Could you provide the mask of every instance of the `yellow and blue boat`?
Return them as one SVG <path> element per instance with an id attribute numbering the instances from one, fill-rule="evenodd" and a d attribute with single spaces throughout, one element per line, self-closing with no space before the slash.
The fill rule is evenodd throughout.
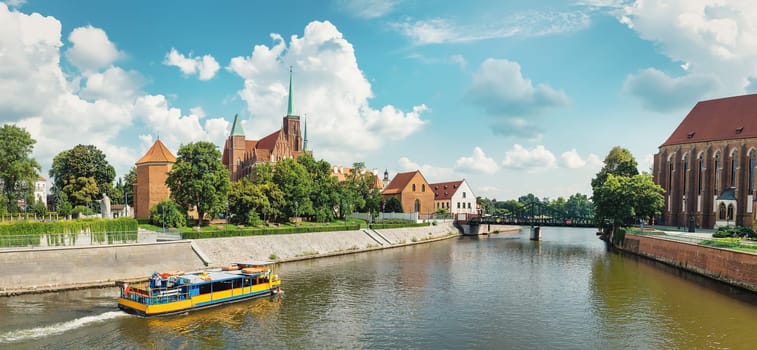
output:
<path id="1" fill-rule="evenodd" d="M 147 283 L 131 284 L 124 282 L 118 282 L 121 291 L 117 306 L 123 311 L 141 316 L 170 315 L 268 295 L 279 294 L 281 281 L 279 277 L 273 270 L 274 263 L 266 261 L 247 261 L 218 269 L 186 273 L 179 272 L 159 273 L 154 273 Z"/>

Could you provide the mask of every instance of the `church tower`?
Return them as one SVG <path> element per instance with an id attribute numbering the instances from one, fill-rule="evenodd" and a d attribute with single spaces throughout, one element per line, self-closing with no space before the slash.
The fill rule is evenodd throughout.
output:
<path id="1" fill-rule="evenodd" d="M 232 182 L 240 179 L 240 166 L 245 157 L 246 149 L 246 144 L 245 133 L 238 118 L 238 113 L 234 118 L 231 132 L 225 144 L 224 151 L 223 164 L 227 166 L 227 168 L 230 172 Z"/>
<path id="2" fill-rule="evenodd" d="M 134 202 L 135 218 L 142 219 L 147 219 L 151 208 L 162 200 L 166 200 L 170 198 L 170 190 L 166 183 L 168 175 L 176 161 L 176 157 L 172 154 L 162 142 L 158 139 L 142 158 L 136 162 L 137 177 L 134 187 Z"/>
<path id="3" fill-rule="evenodd" d="M 303 151 L 303 141 L 300 129 L 300 117 L 293 113 L 292 75 L 292 68 L 290 65 L 290 73 L 289 90 L 287 114 L 283 119 L 283 124 L 282 129 L 286 141 L 289 146 L 291 152 L 299 152 Z"/>

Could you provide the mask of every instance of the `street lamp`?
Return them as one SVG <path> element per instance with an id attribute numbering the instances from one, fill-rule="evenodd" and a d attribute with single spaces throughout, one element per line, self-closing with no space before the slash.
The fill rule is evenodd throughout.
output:
<path id="1" fill-rule="evenodd" d="M 165 223 L 165 201 L 161 207 L 162 209 L 162 218 L 163 230 L 164 234 L 166 232 Z"/>

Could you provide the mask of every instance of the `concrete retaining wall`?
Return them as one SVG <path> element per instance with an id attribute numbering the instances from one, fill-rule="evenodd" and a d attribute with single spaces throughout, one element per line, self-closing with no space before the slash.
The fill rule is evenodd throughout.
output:
<path id="1" fill-rule="evenodd" d="M 627 234 L 621 249 L 625 251 L 643 256 L 675 266 L 731 284 L 757 292 L 757 254 L 736 251 L 703 246 L 691 243 L 648 236 L 642 236 Z"/>
<path id="2" fill-rule="evenodd" d="M 110 285 L 116 280 L 144 279 L 156 271 L 197 270 L 208 266 L 217 266 L 250 259 L 269 260 L 272 254 L 276 255 L 277 261 L 288 261 L 373 250 L 432 241 L 456 236 L 458 232 L 450 223 L 435 226 L 381 230 L 377 232 L 370 230 L 310 233 L 207 239 L 154 243 L 126 244 L 122 245 L 23 250 L 0 250 L 0 264 L 2 271 L 0 282 L 0 296 Z"/>
<path id="3" fill-rule="evenodd" d="M 0 265 L 3 271 L 0 280 L 0 295 L 18 292 L 38 292 L 72 288 L 90 285 L 99 285 L 121 279 L 130 279 L 147 276 L 156 271 L 185 270 L 200 268 L 204 265 L 190 247 L 191 241 L 179 241 L 162 243 L 118 245 L 52 249 L 41 249 L 17 251 L 0 251 Z"/>

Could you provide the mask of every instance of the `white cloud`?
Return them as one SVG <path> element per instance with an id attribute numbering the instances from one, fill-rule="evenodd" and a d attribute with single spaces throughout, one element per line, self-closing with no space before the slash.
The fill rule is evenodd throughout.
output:
<path id="1" fill-rule="evenodd" d="M 204 110 L 201 106 L 195 106 L 197 107 L 190 108 L 190 113 L 197 116 L 201 119 L 205 117 L 206 115 L 205 111 Z"/>
<path id="2" fill-rule="evenodd" d="M 694 73 L 678 77 L 672 77 L 653 68 L 648 68 L 634 75 L 629 75 L 624 82 L 624 90 L 640 99 L 645 107 L 652 110 L 663 112 L 669 112 L 679 108 L 691 108 L 695 102 L 708 96 L 719 87 L 719 81 L 715 76 Z"/>
<path id="3" fill-rule="evenodd" d="M 553 153 L 546 149 L 543 145 L 539 145 L 532 149 L 528 149 L 518 144 L 514 144 L 512 149 L 505 153 L 505 158 L 502 163 L 505 168 L 518 169 L 522 169 L 531 172 L 536 172 L 556 167 L 556 158 Z"/>
<path id="4" fill-rule="evenodd" d="M 398 0 L 338 0 L 338 6 L 345 9 L 355 17 L 366 18 L 375 18 L 382 17 L 392 11 L 399 2 Z"/>
<path id="5" fill-rule="evenodd" d="M 115 46 L 109 39 L 106 33 L 102 29 L 90 26 L 75 28 L 68 37 L 69 41 L 74 45 L 66 51 L 66 56 L 69 61 L 83 72 L 88 72 L 95 71 L 109 66 L 122 56 Z"/>
<path id="6" fill-rule="evenodd" d="M 78 144 L 92 144 L 102 150 L 120 175 L 127 171 L 149 146 L 144 144 L 134 147 L 129 144 L 120 144 L 121 138 L 136 138 L 142 142 L 153 141 L 151 136 L 126 134 L 136 125 L 146 125 L 155 136 L 158 132 L 175 153 L 180 143 L 206 139 L 220 145 L 227 135 L 228 123 L 222 119 L 205 119 L 200 123 L 202 109 L 195 109 L 188 115 L 183 115 L 180 109 L 172 108 L 163 95 L 143 95 L 141 74 L 112 65 L 121 54 L 101 29 L 89 27 L 77 28 L 69 36 L 76 46 L 67 50 L 66 55 L 82 69 L 82 75 L 65 76 L 60 66 L 61 24 L 57 19 L 36 14 L 29 15 L 8 9 L 5 4 L 0 3 L 0 21 L 5 27 L 0 33 L 0 122 L 16 124 L 26 129 L 36 141 L 34 155 L 43 167 L 43 174 L 48 171 L 55 155 Z M 103 72 L 97 69 L 107 67 Z"/>
<path id="7" fill-rule="evenodd" d="M 489 18 L 483 19 L 477 16 L 477 22 L 467 23 L 458 23 L 452 20 L 443 18 L 436 18 L 421 20 L 407 19 L 403 22 L 395 22 L 390 25 L 418 45 L 467 42 L 498 38 L 505 38 L 517 36 L 540 36 L 581 30 L 589 26 L 589 16 L 581 11 L 563 12 L 543 12 L 529 11 L 509 15 L 503 18 Z"/>
<path id="8" fill-rule="evenodd" d="M 342 162 L 356 161 L 363 158 L 364 153 L 378 149 L 387 142 L 403 139 L 419 130 L 428 122 L 420 118 L 428 109 L 423 103 L 413 107 L 412 111 L 406 112 L 389 105 L 374 109 L 368 102 L 373 96 L 371 85 L 358 66 L 353 47 L 332 23 L 315 21 L 307 24 L 302 37 L 292 36 L 288 48 L 284 39 L 279 34 L 270 34 L 274 42 L 272 46 L 256 45 L 249 57 L 233 57 L 227 69 L 244 78 L 244 88 L 238 92 L 252 116 L 251 122 L 256 126 L 254 130 L 246 129 L 251 138 L 259 138 L 280 127 L 282 118 L 287 110 L 289 65 L 294 68 L 293 89 L 294 115 L 307 116 L 309 145 L 321 157 Z"/>
<path id="9" fill-rule="evenodd" d="M 603 162 L 595 154 L 591 154 L 587 155 L 586 159 L 582 158 L 574 148 L 569 151 L 567 151 L 561 154 L 562 161 L 561 165 L 566 168 L 572 169 L 576 169 L 585 168 L 592 170 L 601 168 Z"/>
<path id="10" fill-rule="evenodd" d="M 166 65 L 178 67 L 184 75 L 191 75 L 198 74 L 198 78 L 201 80 L 209 80 L 213 78 L 220 68 L 220 66 L 213 56 L 208 55 L 193 57 L 186 57 L 174 48 L 172 48 L 165 58 L 163 63 Z"/>
<path id="11" fill-rule="evenodd" d="M 757 15 L 757 1 L 706 1 L 670 0 L 668 1 L 609 1 L 605 4 L 601 1 L 593 1 L 597 7 L 604 7 L 617 16 L 619 21 L 638 33 L 641 38 L 655 43 L 662 53 L 667 56 L 674 62 L 682 62 L 688 75 L 676 78 L 670 77 L 657 77 L 657 82 L 661 82 L 669 87 L 673 85 L 683 85 L 687 90 L 674 94 L 673 99 L 679 106 L 684 104 L 679 99 L 688 98 L 687 106 L 692 106 L 698 99 L 743 93 L 750 83 L 749 78 L 755 76 L 757 71 L 757 28 L 753 20 Z M 658 110 L 665 110 L 671 108 L 672 103 L 665 104 L 662 100 L 666 97 L 655 99 L 642 94 L 646 106 Z M 655 80 L 648 71 L 647 78 Z M 662 90 L 663 94 L 670 94 L 669 90 Z"/>
<path id="12" fill-rule="evenodd" d="M 415 162 L 406 157 L 401 157 L 398 161 L 398 165 L 401 172 L 420 170 L 423 175 L 429 183 L 446 181 L 450 181 L 457 178 L 452 168 L 437 167 L 427 164 L 422 165 Z"/>
<path id="13" fill-rule="evenodd" d="M 27 0 L 8 0 L 4 1 L 9 7 L 13 7 L 17 8 L 20 7 L 25 4 Z"/>
<path id="14" fill-rule="evenodd" d="M 499 168 L 496 161 L 492 158 L 487 156 L 480 147 L 474 147 L 473 154 L 469 157 L 462 157 L 456 160 L 455 169 L 462 172 L 475 173 L 481 173 L 490 175 L 496 173 Z"/>
<path id="15" fill-rule="evenodd" d="M 533 118 L 548 109 L 569 105 L 570 101 L 566 94 L 561 90 L 557 90 L 546 84 L 534 84 L 522 74 L 520 64 L 504 59 L 487 58 L 481 65 L 478 71 L 474 73 L 471 85 L 466 93 L 466 100 L 484 109 L 491 115 L 497 117 L 492 126 L 493 132 L 507 136 L 519 136 L 534 140 L 541 137 L 541 129 L 525 117 Z"/>

